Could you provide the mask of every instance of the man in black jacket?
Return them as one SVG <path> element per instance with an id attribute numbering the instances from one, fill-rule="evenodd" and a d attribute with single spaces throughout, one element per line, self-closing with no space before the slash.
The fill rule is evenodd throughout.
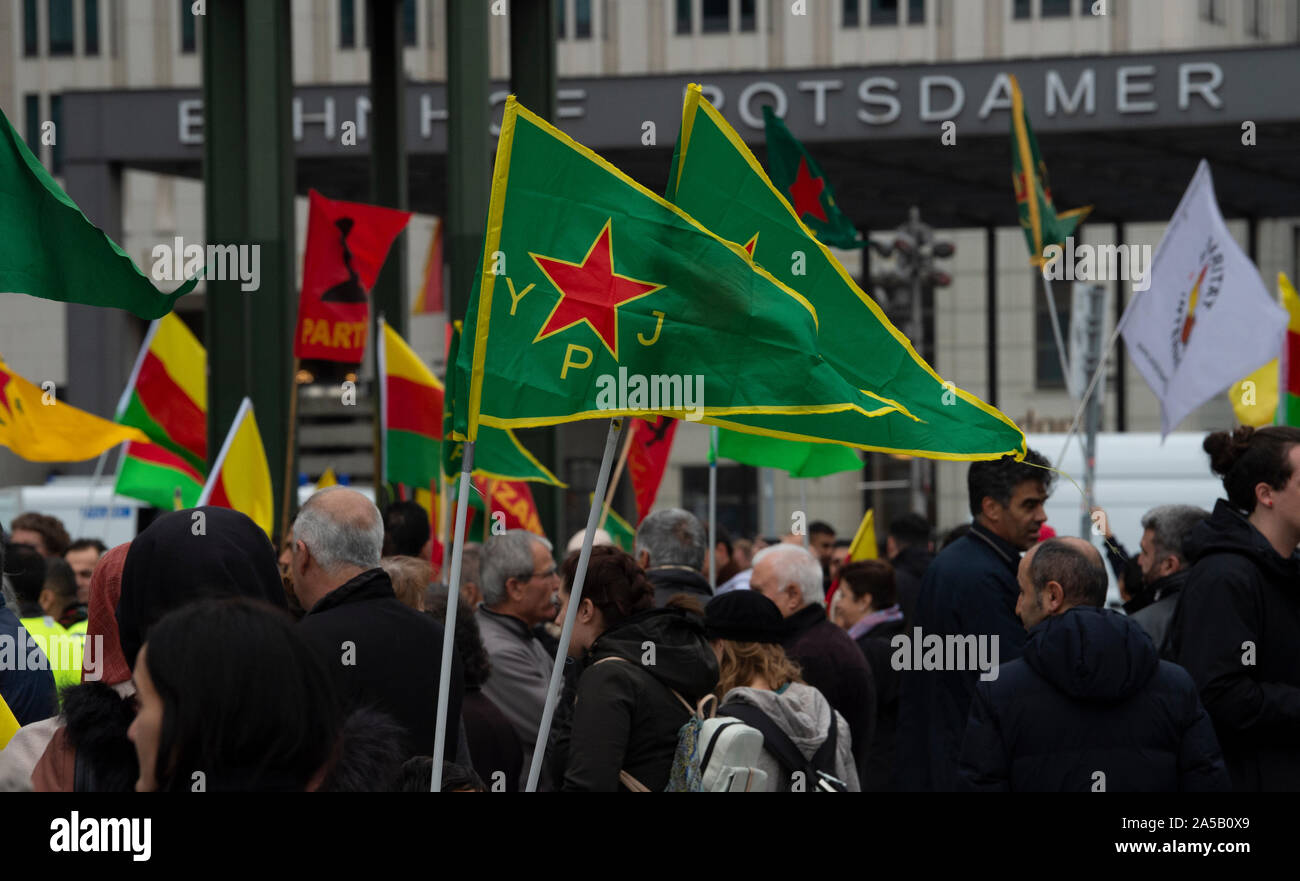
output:
<path id="1" fill-rule="evenodd" d="M 341 487 L 331 487 L 314 494 L 301 509 L 293 527 L 293 571 L 295 591 L 308 611 L 297 626 L 336 677 L 344 697 L 351 706 L 369 705 L 393 717 L 410 735 L 404 751 L 407 756 L 429 755 L 434 747 L 436 715 L 444 629 L 436 620 L 399 602 L 380 563 L 385 526 L 377 508 L 360 493 Z M 457 756 L 463 676 L 453 653 L 444 755 L 450 760 Z"/>
<path id="2" fill-rule="evenodd" d="M 912 636 L 960 639 L 984 637 L 991 646 L 996 636 L 999 665 L 1019 657 L 1026 633 L 1014 611 L 1019 591 L 1016 578 L 1021 552 L 1035 544 L 1046 515 L 1044 509 L 1052 477 L 1046 458 L 1030 449 L 1022 463 L 1007 455 L 1000 460 L 973 462 L 968 473 L 968 497 L 974 521 L 968 533 L 944 547 L 926 571 L 913 622 Z M 959 669 L 904 670 L 901 681 L 895 774 L 898 789 L 909 791 L 950 791 L 955 788 L 957 760 L 971 701 L 981 671 L 965 665 Z"/>
<path id="3" fill-rule="evenodd" d="M 960 788 L 982 791 L 1228 791 L 1230 784 L 1213 728 L 1187 671 L 1160 659 L 1139 625 L 1117 612 L 1101 609 L 1107 593 L 1107 577 L 1098 551 L 1082 538 L 1052 538 L 1030 549 L 1019 566 L 1017 612 L 1030 633 L 1021 657 L 1000 668 L 997 678 L 978 683 L 963 743 L 958 773 Z"/>
<path id="4" fill-rule="evenodd" d="M 1186 554 L 1186 542 L 1194 527 L 1211 515 L 1202 508 L 1187 505 L 1165 505 L 1150 509 L 1140 521 L 1144 531 L 1137 560 L 1142 572 L 1141 603 L 1137 611 L 1130 612 L 1132 619 L 1142 626 L 1162 656 L 1167 654 L 1169 624 L 1172 620 L 1179 596 L 1189 574 L 1189 564 Z"/>
<path id="5" fill-rule="evenodd" d="M 652 512 L 642 522 L 637 530 L 635 541 L 636 559 L 655 588 L 655 606 L 662 609 L 672 596 L 681 593 L 694 597 L 703 605 L 712 597 L 713 591 L 702 571 L 706 563 L 707 535 L 699 519 L 684 509 L 670 508 Z"/>
<path id="6" fill-rule="evenodd" d="M 921 514 L 909 513 L 895 519 L 890 523 L 885 548 L 885 556 L 894 568 L 898 602 L 902 609 L 906 623 L 910 624 L 915 614 L 915 608 L 924 575 L 935 556 L 930 524 Z"/>
<path id="7" fill-rule="evenodd" d="M 800 665 L 805 683 L 818 689 L 849 724 L 852 734 L 854 755 L 860 780 L 865 777 L 874 733 L 877 699 L 875 682 L 869 663 L 852 638 L 828 619 L 822 588 L 822 567 L 810 552 L 797 545 L 782 543 L 762 550 L 755 556 L 750 588 L 761 592 L 776 604 L 785 618 L 787 635 L 781 642 L 786 654 Z"/>

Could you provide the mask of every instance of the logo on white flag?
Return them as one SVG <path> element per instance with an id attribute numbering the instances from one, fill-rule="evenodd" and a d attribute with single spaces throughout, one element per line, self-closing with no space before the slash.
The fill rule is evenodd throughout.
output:
<path id="1" fill-rule="evenodd" d="M 1172 356 L 1175 368 L 1180 366 L 1196 322 L 1205 318 L 1213 307 L 1222 286 L 1224 257 L 1223 251 L 1212 236 L 1207 241 L 1197 260 L 1199 267 L 1188 274 L 1190 289 L 1179 299 L 1178 310 L 1172 333 Z"/>

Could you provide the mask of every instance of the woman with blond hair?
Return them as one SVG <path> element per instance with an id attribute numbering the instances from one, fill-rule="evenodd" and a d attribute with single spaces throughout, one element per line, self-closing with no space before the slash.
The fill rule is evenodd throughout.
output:
<path id="1" fill-rule="evenodd" d="M 779 642 L 783 634 L 784 619 L 776 605 L 758 591 L 736 590 L 714 598 L 706 607 L 705 633 L 719 659 L 720 677 L 716 693 L 720 698 L 719 716 L 733 716 L 758 729 L 764 735 L 764 750 L 757 766 L 767 773 L 769 791 L 811 790 L 818 788 L 829 791 L 861 791 L 853 757 L 850 726 L 817 689 L 802 682 L 798 665 L 787 657 Z"/>

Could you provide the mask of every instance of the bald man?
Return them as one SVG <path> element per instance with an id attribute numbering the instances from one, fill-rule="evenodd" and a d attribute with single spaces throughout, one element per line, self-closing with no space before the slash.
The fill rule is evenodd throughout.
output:
<path id="1" fill-rule="evenodd" d="M 349 707 L 372 707 L 391 716 L 407 731 L 402 757 L 431 754 L 433 747 L 444 627 L 433 618 L 406 606 L 397 598 L 387 573 L 379 566 L 385 529 L 379 510 L 364 495 L 343 487 L 331 487 L 314 494 L 302 507 L 292 529 L 292 567 L 294 590 L 307 613 L 297 625 L 335 678 Z M 457 757 L 463 675 L 454 652 L 448 710 L 447 757 Z M 347 781 L 358 788 L 381 789 L 388 781 Z"/>
<path id="2" fill-rule="evenodd" d="M 1180 667 L 1162 660 L 1140 624 L 1114 611 L 1103 609 L 1108 581 L 1099 552 L 1080 538 L 1053 538 L 1032 547 L 1019 563 L 1017 613 L 1029 632 L 1021 658 L 1003 664 L 996 679 L 977 684 L 958 765 L 958 788 L 983 791 L 1228 791 L 1230 784 L 1215 733 L 1189 674 Z"/>

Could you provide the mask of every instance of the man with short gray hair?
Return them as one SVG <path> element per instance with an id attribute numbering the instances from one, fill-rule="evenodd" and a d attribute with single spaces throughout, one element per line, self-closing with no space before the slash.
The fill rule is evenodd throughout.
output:
<path id="1" fill-rule="evenodd" d="M 362 494 L 344 487 L 330 487 L 314 494 L 301 508 L 292 529 L 292 567 L 295 589 L 307 612 L 297 627 L 333 675 L 349 707 L 372 706 L 389 715 L 405 728 L 410 738 L 402 746 L 405 756 L 427 755 L 433 750 L 444 629 L 438 621 L 399 602 L 386 572 L 379 566 L 384 534 L 383 521 L 377 508 Z M 446 756 L 457 756 L 463 676 L 454 653 L 448 705 Z"/>
<path id="2" fill-rule="evenodd" d="M 636 529 L 635 554 L 638 563 L 646 572 L 648 578 L 655 588 L 655 606 L 662 609 L 671 597 L 678 594 L 694 595 L 703 605 L 713 596 L 713 591 L 702 571 L 705 565 L 708 540 L 704 527 L 694 515 L 682 508 L 670 508 L 651 512 Z"/>
<path id="3" fill-rule="evenodd" d="M 1142 517 L 1141 524 L 1144 530 L 1137 559 L 1142 575 L 1141 594 L 1129 602 L 1140 606 L 1131 616 L 1151 638 L 1161 656 L 1167 655 L 1169 626 L 1176 609 L 1180 593 L 1190 573 L 1190 564 L 1186 556 L 1185 542 L 1193 527 L 1210 516 L 1208 511 L 1191 505 L 1161 505 L 1150 510 Z"/>
<path id="4" fill-rule="evenodd" d="M 823 571 L 820 563 L 809 551 L 798 545 L 782 543 L 762 549 L 755 557 L 749 588 L 764 594 L 775 603 L 785 617 L 786 633 L 782 645 L 787 655 L 800 665 L 804 682 L 819 690 L 850 725 L 855 759 L 860 780 L 865 780 L 877 711 L 877 696 L 873 673 L 863 652 L 847 633 L 828 619 L 824 604 Z"/>
<path id="5" fill-rule="evenodd" d="M 524 752 L 523 770 L 526 775 L 530 766 L 555 660 L 537 637 L 533 629 L 555 618 L 557 611 L 556 596 L 561 583 L 548 539 L 523 529 L 515 529 L 490 538 L 481 551 L 479 586 L 483 600 L 477 612 L 478 626 L 492 668 L 481 690 L 501 711 L 514 727 Z"/>

